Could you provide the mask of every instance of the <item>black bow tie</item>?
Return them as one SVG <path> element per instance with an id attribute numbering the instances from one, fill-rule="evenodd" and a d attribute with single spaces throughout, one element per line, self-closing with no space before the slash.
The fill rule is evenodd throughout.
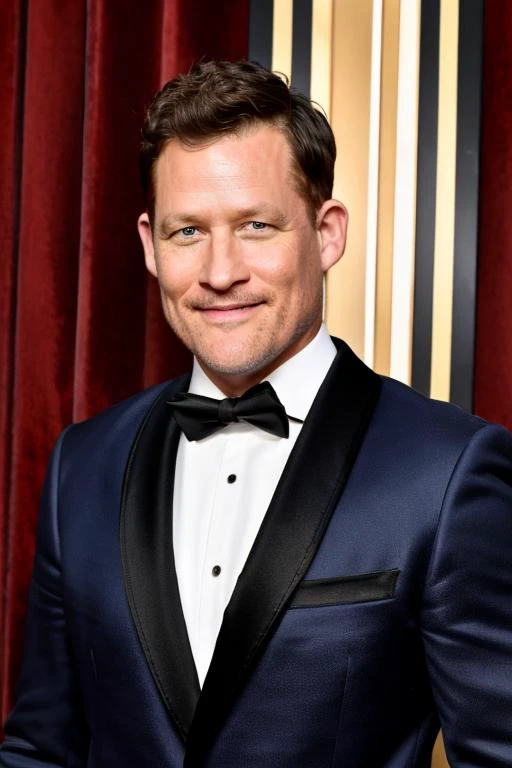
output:
<path id="1" fill-rule="evenodd" d="M 193 441 L 202 439 L 233 422 L 247 422 L 272 434 L 287 438 L 289 434 L 289 426 L 287 414 L 276 393 L 269 382 L 263 382 L 251 388 L 242 397 L 219 400 L 189 393 L 180 393 L 171 398 L 168 402 L 172 407 L 176 421 L 188 439 Z"/>

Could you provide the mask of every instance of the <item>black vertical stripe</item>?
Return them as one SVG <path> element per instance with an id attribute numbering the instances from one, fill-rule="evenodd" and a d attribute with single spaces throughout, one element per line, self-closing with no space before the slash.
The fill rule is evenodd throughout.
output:
<path id="1" fill-rule="evenodd" d="M 432 0 L 422 3 L 421 16 L 418 139 L 417 172 L 416 231 L 412 362 L 412 386 L 427 395 L 430 394 L 434 258 L 436 205 L 436 181 L 439 73 L 440 0 Z"/>
<path id="2" fill-rule="evenodd" d="M 478 230 L 478 199 L 479 179 L 482 54 L 483 0 L 459 0 L 458 90 L 457 116 L 456 183 L 455 216 L 454 267 L 451 368 L 451 383 L 450 400 L 469 410 L 473 409 L 473 392 Z"/>
<path id="3" fill-rule="evenodd" d="M 292 49 L 292 85 L 294 89 L 308 96 L 310 95 L 311 70 L 312 13 L 312 0 L 294 0 L 293 5 L 293 26 Z"/>
<path id="4" fill-rule="evenodd" d="M 269 69 L 272 65 L 273 27 L 273 0 L 250 0 L 250 7 L 249 30 L 249 59 L 258 62 Z"/>

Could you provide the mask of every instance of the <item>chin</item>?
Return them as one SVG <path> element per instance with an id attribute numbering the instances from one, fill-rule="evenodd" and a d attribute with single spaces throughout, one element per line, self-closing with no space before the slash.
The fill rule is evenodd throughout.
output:
<path id="1" fill-rule="evenodd" d="M 235 355 L 224 357 L 214 357 L 210 355 L 203 354 L 199 350 L 196 355 L 206 369 L 223 376 L 241 376 L 255 373 L 268 367 L 277 356 L 272 351 L 267 351 L 261 355 L 248 357 L 245 355 Z"/>
<path id="2" fill-rule="evenodd" d="M 262 367 L 256 362 L 249 360 L 231 360 L 227 361 L 223 360 L 213 360 L 202 357 L 201 360 L 206 369 L 220 375 L 229 376 L 236 376 L 248 374 L 256 372 Z"/>

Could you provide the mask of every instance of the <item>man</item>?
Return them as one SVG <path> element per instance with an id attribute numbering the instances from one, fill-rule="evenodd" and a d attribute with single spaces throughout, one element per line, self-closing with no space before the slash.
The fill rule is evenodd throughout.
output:
<path id="1" fill-rule="evenodd" d="M 452 766 L 512 766 L 512 442 L 508 432 L 372 373 L 338 340 L 331 341 L 322 323 L 322 276 L 343 254 L 347 220 L 345 208 L 331 197 L 335 144 L 324 116 L 269 71 L 250 63 L 204 63 L 167 84 L 149 108 L 142 149 L 142 174 L 148 188 L 148 209 L 138 221 L 148 269 L 158 278 L 166 319 L 195 355 L 193 374 L 151 389 L 64 433 L 55 449 L 44 494 L 30 606 L 23 675 L 1 755 L 6 766 L 52 766 L 194 768 L 399 768 L 428 765 L 440 720 Z"/>

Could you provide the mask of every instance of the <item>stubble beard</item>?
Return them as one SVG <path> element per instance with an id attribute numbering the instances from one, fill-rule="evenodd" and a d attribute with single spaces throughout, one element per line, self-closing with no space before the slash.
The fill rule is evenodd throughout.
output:
<path id="1" fill-rule="evenodd" d="M 188 325 L 166 312 L 166 318 L 171 328 L 182 342 L 198 360 L 203 368 L 221 376 L 246 376 L 265 371 L 265 375 L 276 367 L 271 365 L 280 357 L 304 335 L 308 332 L 318 318 L 318 313 L 316 309 L 308 313 L 295 328 L 291 335 L 279 341 L 278 336 L 279 329 L 285 325 L 286 315 L 286 310 L 283 306 L 270 330 L 263 326 L 260 330 L 256 330 L 246 342 L 238 342 L 231 355 L 236 358 L 242 356 L 242 360 L 236 361 L 220 360 L 218 355 L 209 354 L 207 340 L 203 342 L 201 333 L 194 334 Z M 269 340 L 261 350 L 255 341 L 263 336 L 269 336 Z M 245 357 L 246 346 L 252 346 L 253 356 Z M 226 339 L 228 345 L 228 333 Z"/>

